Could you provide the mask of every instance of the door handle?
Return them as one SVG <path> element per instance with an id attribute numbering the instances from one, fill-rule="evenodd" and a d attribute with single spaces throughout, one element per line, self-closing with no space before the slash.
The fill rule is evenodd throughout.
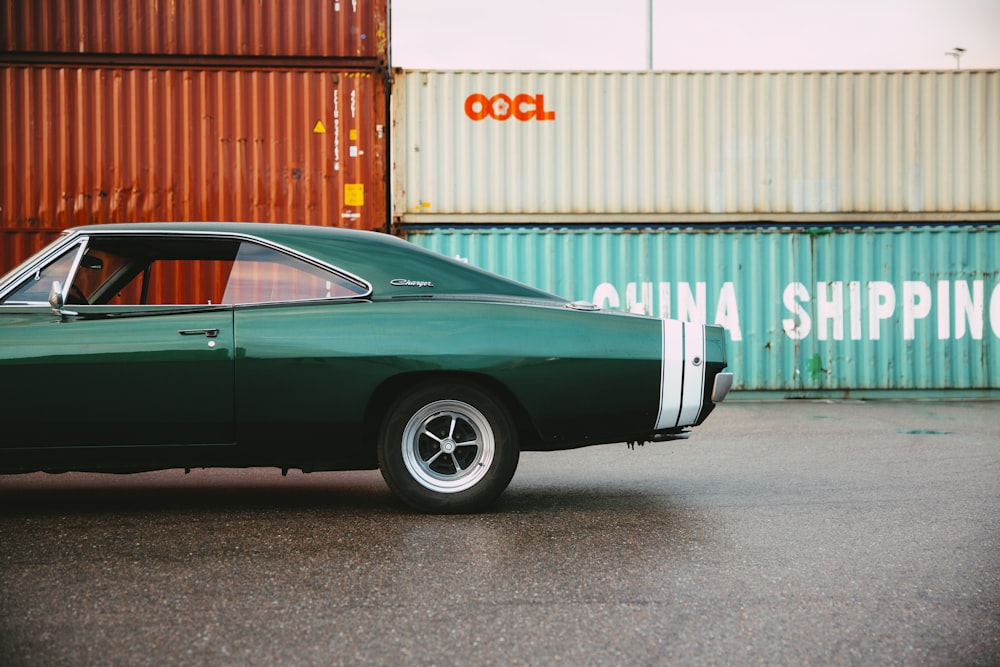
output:
<path id="1" fill-rule="evenodd" d="M 218 336 L 220 332 L 220 330 L 216 328 L 208 328 L 206 329 L 195 329 L 179 330 L 178 333 L 183 336 L 196 335 L 203 335 L 209 338 L 214 338 Z"/>

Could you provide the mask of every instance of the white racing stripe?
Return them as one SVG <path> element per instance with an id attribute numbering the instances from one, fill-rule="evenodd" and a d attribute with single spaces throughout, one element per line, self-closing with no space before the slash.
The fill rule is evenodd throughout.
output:
<path id="1" fill-rule="evenodd" d="M 700 324 L 670 320 L 662 320 L 662 347 L 660 405 L 655 430 L 692 425 L 696 422 L 703 403 L 705 368 L 705 328 Z"/>
<path id="2" fill-rule="evenodd" d="M 662 338 L 661 379 L 659 412 L 655 428 L 657 430 L 676 427 L 681 408 L 682 398 L 684 363 L 684 323 L 674 320 L 662 320 Z"/>
<path id="3" fill-rule="evenodd" d="M 705 360 L 705 328 L 700 324 L 685 322 L 684 326 L 685 330 L 684 370 L 682 404 L 677 426 L 695 425 L 702 407 L 704 392 Z"/>

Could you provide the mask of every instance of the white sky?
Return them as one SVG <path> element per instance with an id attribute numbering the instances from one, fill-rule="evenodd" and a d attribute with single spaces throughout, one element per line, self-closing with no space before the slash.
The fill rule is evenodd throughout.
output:
<path id="1" fill-rule="evenodd" d="M 907 70 L 954 69 L 955 59 L 944 54 L 959 46 L 967 50 L 961 60 L 961 69 L 1000 69 L 1000 0 L 669 0 L 653 0 L 653 70 Z M 533 70 L 636 70 L 647 68 L 647 0 L 391 0 L 392 65 L 406 69 Z"/>

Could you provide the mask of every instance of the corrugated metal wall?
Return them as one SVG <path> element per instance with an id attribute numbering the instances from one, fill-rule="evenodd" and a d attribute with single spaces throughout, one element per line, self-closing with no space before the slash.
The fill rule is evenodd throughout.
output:
<path id="1" fill-rule="evenodd" d="M 50 230 L 103 222 L 213 220 L 281 222 L 375 229 L 385 227 L 385 174 L 384 83 L 380 76 L 355 71 L 56 67 L 14 67 L 0 67 L 0 84 L 6 92 L 0 117 L 0 157 L 4 162 L 0 183 L 0 226 L 7 229 Z"/>
<path id="2" fill-rule="evenodd" d="M 636 311 L 663 317 L 723 323 L 728 329 L 730 360 L 738 389 L 781 393 L 786 396 L 857 395 L 867 391 L 963 389 L 983 393 L 1000 389 L 1000 225 L 911 227 L 690 229 L 510 228 L 474 228 L 409 230 L 409 241 L 572 299 L 589 299 L 609 309 Z"/>
<path id="3" fill-rule="evenodd" d="M 0 3 L 0 155 L 3 165 L 0 175 L 0 271 L 5 271 L 67 226 L 118 221 L 182 221 L 213 220 L 283 222 L 383 230 L 387 228 L 388 71 L 388 3 L 367 1 L 191 0 L 10 0 Z"/>
<path id="4" fill-rule="evenodd" d="M 485 222 L 490 223 L 591 222 L 591 216 L 614 215 L 619 222 L 668 223 L 698 215 L 701 222 L 761 220 L 830 220 L 935 221 L 999 219 L 1000 193 L 1000 71 L 880 72 L 477 72 L 397 71 L 393 103 L 394 126 L 393 215 L 401 223 Z"/>
<path id="5" fill-rule="evenodd" d="M 18 229 L 0 229 L 0 275 L 4 274 L 24 260 L 40 250 L 49 243 L 57 239 L 59 232 L 50 230 L 33 231 Z"/>
<path id="6" fill-rule="evenodd" d="M 343 58 L 371 58 L 385 66 L 388 47 L 387 2 L 318 0 L 72 0 L 7 0 L 0 5 L 0 51 L 88 54 L 110 54 L 325 57 Z"/>

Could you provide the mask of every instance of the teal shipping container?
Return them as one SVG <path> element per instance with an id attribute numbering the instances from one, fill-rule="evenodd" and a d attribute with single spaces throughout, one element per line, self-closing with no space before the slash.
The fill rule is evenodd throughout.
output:
<path id="1" fill-rule="evenodd" d="M 735 374 L 735 388 L 752 397 L 888 397 L 899 396 L 1000 397 L 1000 223 L 955 225 L 820 227 L 617 228 L 465 227 L 407 228 L 407 239 L 425 247 L 571 299 L 586 299 L 608 309 L 724 325 L 728 332 L 730 366 Z"/>

